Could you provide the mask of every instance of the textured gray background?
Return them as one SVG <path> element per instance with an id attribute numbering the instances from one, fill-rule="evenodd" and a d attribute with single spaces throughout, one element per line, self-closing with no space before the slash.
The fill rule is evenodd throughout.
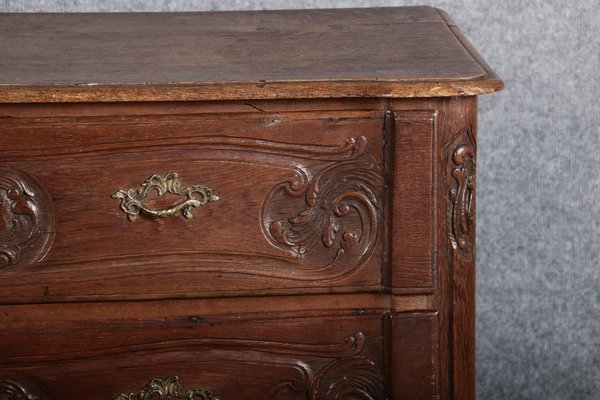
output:
<path id="1" fill-rule="evenodd" d="M 480 399 L 600 399 L 600 308 L 599 304 L 600 216 L 600 108 L 596 99 L 600 94 L 600 15 L 598 0 L 561 1 L 557 0 L 478 0 L 382 1 L 289 0 L 269 1 L 117 0 L 113 1 L 73 0 L 45 1 L 23 0 L 0 0 L 0 11 L 170 11 L 349 7 L 430 4 L 443 8 L 449 12 L 474 44 L 505 81 L 506 91 L 480 98 L 478 193 L 478 314 L 477 329 L 478 395 Z"/>

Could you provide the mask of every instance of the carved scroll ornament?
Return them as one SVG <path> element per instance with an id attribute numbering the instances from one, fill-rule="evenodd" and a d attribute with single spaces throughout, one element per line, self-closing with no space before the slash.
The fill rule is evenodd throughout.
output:
<path id="1" fill-rule="evenodd" d="M 344 146 L 339 147 L 339 154 L 331 154 L 333 162 L 313 174 L 303 170 L 297 170 L 294 179 L 274 187 L 267 197 L 262 214 L 263 229 L 268 239 L 274 246 L 287 250 L 297 259 L 304 259 L 317 249 L 333 249 L 335 254 L 317 270 L 319 279 L 338 278 L 355 270 L 367 259 L 372 252 L 377 238 L 383 183 L 383 174 L 382 167 L 368 151 L 367 140 L 363 135 L 355 138 L 349 138 Z M 276 203 L 282 204 L 288 202 L 288 200 L 304 198 L 304 205 L 301 210 L 290 216 L 276 215 L 277 207 L 271 206 Z M 344 221 L 352 217 L 353 221 L 345 226 Z"/>
<path id="2" fill-rule="evenodd" d="M 332 400 L 345 399 L 368 400 L 379 400 L 384 399 L 383 388 L 383 377 L 373 362 L 360 356 L 357 356 L 340 359 L 332 362 L 324 368 L 320 370 L 312 381 L 308 392 L 310 400 Z"/>
<path id="3" fill-rule="evenodd" d="M 452 144 L 451 160 L 448 161 L 451 169 L 450 195 L 451 205 L 451 215 L 450 220 L 451 224 L 450 235 L 451 242 L 454 248 L 458 250 L 466 257 L 472 257 L 474 246 L 475 218 L 475 200 L 476 178 L 475 148 L 476 143 L 471 129 L 467 129 L 458 134 Z"/>
<path id="4" fill-rule="evenodd" d="M 40 261 L 45 255 L 51 246 L 55 233 L 55 217 L 52 199 L 48 192 L 37 178 L 23 171 L 14 170 L 10 171 L 0 171 L 0 268 L 16 265 L 24 266 Z"/>
<path id="5" fill-rule="evenodd" d="M 293 392 L 302 394 L 302 398 L 310 400 L 340 400 L 344 399 L 365 400 L 381 400 L 385 399 L 383 376 L 380 369 L 370 360 L 364 356 L 365 335 L 359 332 L 351 336 L 347 337 L 343 346 L 338 348 L 343 351 L 333 355 L 337 357 L 314 373 L 305 363 L 299 379 L 279 386 L 268 399 L 274 400 L 287 392 L 280 389 L 286 388 Z M 323 356 L 323 352 L 316 352 L 312 354 Z"/>

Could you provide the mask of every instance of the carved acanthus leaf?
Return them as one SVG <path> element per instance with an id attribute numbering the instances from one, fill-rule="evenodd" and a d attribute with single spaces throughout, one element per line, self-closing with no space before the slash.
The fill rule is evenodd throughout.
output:
<path id="1" fill-rule="evenodd" d="M 381 400 L 385 399 L 383 376 L 380 370 L 373 361 L 366 358 L 363 353 L 365 338 L 363 333 L 359 332 L 351 336 L 347 337 L 345 341 L 346 346 L 350 345 L 354 350 L 350 353 L 342 355 L 342 353 L 314 374 L 309 366 L 303 363 L 296 365 L 298 378 L 284 382 L 277 386 L 268 398 L 273 400 L 278 399 L 280 395 L 291 393 L 300 393 L 309 400 L 338 400 L 345 399 L 368 400 Z"/>
<path id="2" fill-rule="evenodd" d="M 383 386 L 383 377 L 381 373 L 372 361 L 360 356 L 354 356 L 333 361 L 324 368 L 319 371 L 311 383 L 308 394 L 308 400 L 335 400 L 342 399 L 371 400 L 380 400 L 384 399 Z"/>
<path id="3" fill-rule="evenodd" d="M 316 248 L 332 249 L 327 260 L 321 260 L 321 265 L 318 269 L 321 279 L 337 278 L 353 271 L 365 261 L 371 253 L 377 239 L 383 184 L 383 174 L 382 167 L 367 150 L 367 140 L 363 135 L 356 138 L 350 138 L 346 141 L 353 144 L 352 150 L 342 159 L 338 158 L 311 176 L 305 171 L 297 170 L 294 178 L 273 188 L 268 196 L 263 209 L 262 216 L 263 230 L 273 245 L 289 251 L 298 259 L 306 258 Z M 284 202 L 286 197 L 293 199 L 303 197 L 305 204 L 304 208 L 288 217 L 280 218 L 271 209 L 271 204 L 277 201 Z M 351 217 L 355 217 L 352 223 L 343 223 Z M 347 151 L 347 146 L 340 147 Z"/>
<path id="4" fill-rule="evenodd" d="M 476 178 L 475 148 L 476 144 L 475 139 L 472 133 L 471 129 L 466 129 L 457 135 L 455 139 L 451 144 L 451 158 L 448 162 L 450 166 L 450 188 L 451 212 L 450 221 L 451 225 L 450 230 L 450 238 L 453 247 L 461 252 L 462 255 L 469 258 L 473 256 L 475 224 L 475 200 Z"/>

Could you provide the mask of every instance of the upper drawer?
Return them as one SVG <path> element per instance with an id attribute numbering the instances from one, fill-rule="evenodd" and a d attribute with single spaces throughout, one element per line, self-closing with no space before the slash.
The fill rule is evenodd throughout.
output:
<path id="1" fill-rule="evenodd" d="M 23 119 L 5 120 L 0 126 L 0 215 L 0 302 L 63 301 L 210 296 L 306 290 L 347 290 L 358 287 L 374 291 L 381 283 L 383 245 L 384 115 L 382 111 L 271 113 Z"/>

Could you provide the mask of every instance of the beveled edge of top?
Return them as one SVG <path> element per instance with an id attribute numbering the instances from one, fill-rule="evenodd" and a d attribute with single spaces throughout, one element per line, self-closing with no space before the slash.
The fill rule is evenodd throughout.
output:
<path id="1" fill-rule="evenodd" d="M 439 8 L 433 7 L 434 10 L 438 12 L 455 36 L 471 56 L 481 67 L 485 71 L 485 75 L 482 77 L 474 79 L 471 82 L 480 84 L 480 88 L 478 93 L 470 93 L 458 94 L 461 95 L 475 95 L 492 93 L 503 90 L 505 86 L 503 81 L 477 51 L 471 43 L 464 35 L 458 26 L 448 14 L 447 12 Z"/>
<path id="2" fill-rule="evenodd" d="M 140 84 L 114 83 L 75 83 L 4 85 L 0 84 L 0 103 L 59 103 L 82 102 L 133 102 L 156 101 L 202 101 L 334 98 L 410 98 L 472 96 L 493 93 L 504 89 L 504 83 L 472 45 L 449 15 L 442 9 L 430 7 L 437 12 L 464 48 L 486 73 L 482 76 L 471 79 L 449 81 L 386 79 L 359 79 L 337 80 L 332 79 L 312 80 L 288 80 L 282 81 L 272 80 L 211 82 L 193 83 L 183 82 Z"/>

